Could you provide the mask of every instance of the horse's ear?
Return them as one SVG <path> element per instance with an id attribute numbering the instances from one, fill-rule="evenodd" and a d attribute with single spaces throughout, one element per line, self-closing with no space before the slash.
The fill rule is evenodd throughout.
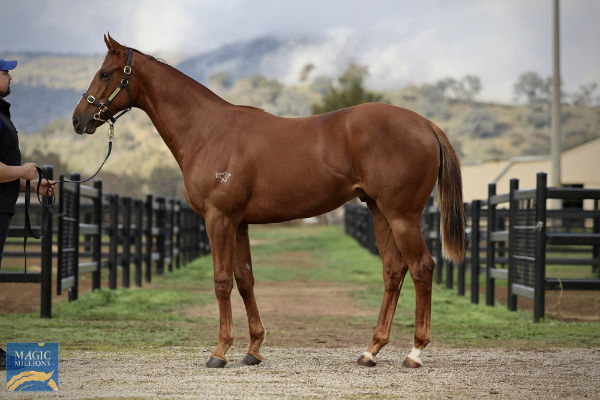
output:
<path id="1" fill-rule="evenodd" d="M 107 47 L 109 51 L 113 50 L 113 45 L 112 47 L 111 39 L 112 39 L 109 34 L 107 36 L 105 33 L 104 38 L 104 40 Z"/>
<path id="2" fill-rule="evenodd" d="M 122 46 L 116 41 L 116 40 L 111 37 L 109 33 L 108 32 L 105 36 L 104 34 L 104 40 L 106 44 L 109 51 L 118 51 L 116 50 Z"/>

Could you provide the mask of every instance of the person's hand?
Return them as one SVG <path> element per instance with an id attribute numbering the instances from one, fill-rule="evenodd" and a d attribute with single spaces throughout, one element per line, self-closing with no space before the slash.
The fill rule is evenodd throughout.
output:
<path id="1" fill-rule="evenodd" d="M 49 197 L 54 193 L 56 182 L 52 180 L 48 180 L 44 179 L 41 182 L 38 192 L 38 194 Z M 36 181 L 36 186 L 34 187 L 37 187 L 37 183 Z"/>
<path id="2" fill-rule="evenodd" d="M 35 178 L 37 172 L 36 165 L 35 163 L 26 163 L 21 166 L 21 178 L 27 180 L 31 180 Z"/>

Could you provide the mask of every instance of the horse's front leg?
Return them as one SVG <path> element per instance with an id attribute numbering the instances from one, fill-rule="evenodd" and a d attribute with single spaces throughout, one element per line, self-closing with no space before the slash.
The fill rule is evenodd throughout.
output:
<path id="1" fill-rule="evenodd" d="M 236 254 L 234 268 L 234 274 L 239 292 L 244 302 L 248 319 L 250 339 L 250 345 L 247 353 L 242 362 L 247 365 L 258 365 L 262 360 L 260 353 L 260 347 L 265 337 L 265 331 L 258 309 L 254 293 L 254 281 L 247 224 L 242 224 L 238 229 L 236 237 Z"/>
<path id="2" fill-rule="evenodd" d="M 236 227 L 231 220 L 223 216 L 206 218 L 207 231 L 210 239 L 214 273 L 214 287 L 219 309 L 220 323 L 218 344 L 214 352 L 206 363 L 206 367 L 217 368 L 223 368 L 227 362 L 225 355 L 227 351 L 233 343 L 233 326 L 231 301 L 230 297 L 233 286 L 233 273 L 232 269 L 235 250 L 235 237 Z"/>

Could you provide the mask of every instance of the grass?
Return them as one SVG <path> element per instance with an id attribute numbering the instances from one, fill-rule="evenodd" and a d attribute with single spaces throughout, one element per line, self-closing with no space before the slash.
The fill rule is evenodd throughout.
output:
<path id="1" fill-rule="evenodd" d="M 70 303 L 65 301 L 53 305 L 53 319 L 39 319 L 39 313 L 0 315 L 0 337 L 2 341 L 58 341 L 62 348 L 103 350 L 108 349 L 135 350 L 165 346 L 213 346 L 216 342 L 218 321 L 187 318 L 181 311 L 186 308 L 215 302 L 212 280 L 212 261 L 210 257 L 203 257 L 176 271 L 155 277 L 152 284 L 134 289 L 101 290 L 90 293 L 81 293 L 78 300 Z M 341 226 L 277 226 L 253 227 L 251 235 L 255 276 L 258 281 L 282 281 L 291 280 L 345 282 L 361 285 L 364 289 L 355 299 L 373 309 L 373 323 L 376 319 L 383 291 L 380 260 L 362 248 L 352 239 L 344 235 Z M 565 322 L 547 319 L 537 324 L 533 324 L 531 311 L 510 312 L 503 306 L 472 305 L 467 297 L 457 297 L 455 292 L 436 285 L 433 292 L 432 323 L 432 335 L 435 343 L 450 346 L 542 348 L 547 347 L 600 347 L 600 322 Z M 393 327 L 394 331 L 412 330 L 414 323 L 414 287 L 407 276 L 400 299 Z"/>

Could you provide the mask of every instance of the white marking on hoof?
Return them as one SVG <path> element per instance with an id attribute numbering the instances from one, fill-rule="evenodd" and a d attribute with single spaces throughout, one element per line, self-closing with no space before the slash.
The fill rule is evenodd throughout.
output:
<path id="1" fill-rule="evenodd" d="M 420 356 L 421 350 L 417 349 L 414 346 L 410 353 L 407 357 L 408 358 L 422 366 L 423 366 L 423 364 L 420 358 Z"/>
<path id="2" fill-rule="evenodd" d="M 367 358 L 373 362 L 375 362 L 375 358 L 371 352 L 365 351 L 362 355 L 361 357 Z"/>

